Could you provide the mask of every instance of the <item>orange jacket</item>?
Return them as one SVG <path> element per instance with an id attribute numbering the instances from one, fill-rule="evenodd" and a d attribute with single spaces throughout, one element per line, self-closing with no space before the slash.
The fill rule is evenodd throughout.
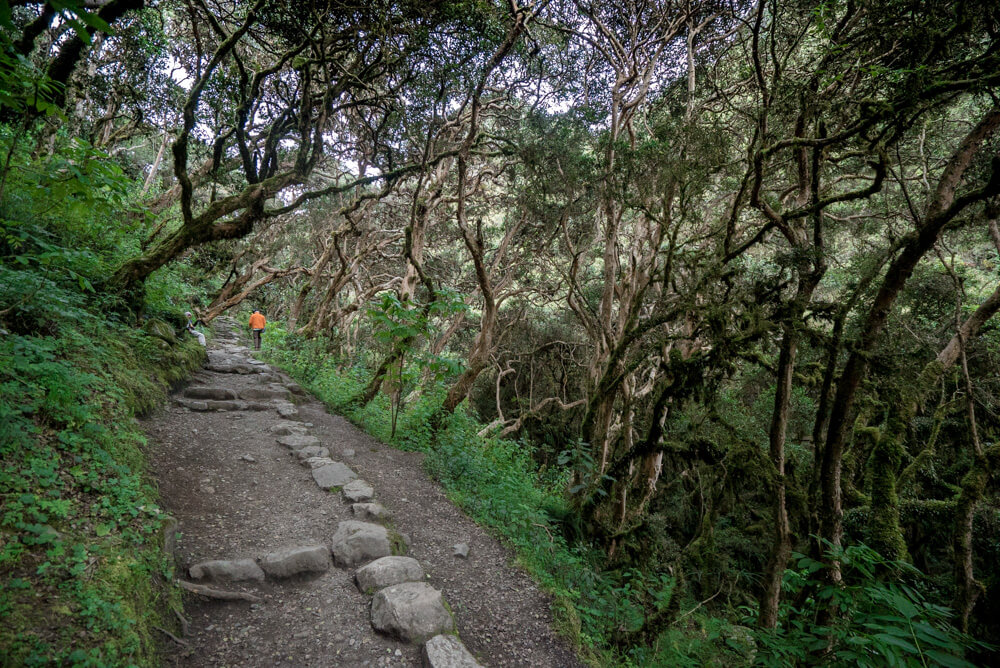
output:
<path id="1" fill-rule="evenodd" d="M 266 325 L 266 320 L 264 316 L 260 313 L 254 313 L 250 316 L 249 325 L 250 329 L 264 329 Z"/>

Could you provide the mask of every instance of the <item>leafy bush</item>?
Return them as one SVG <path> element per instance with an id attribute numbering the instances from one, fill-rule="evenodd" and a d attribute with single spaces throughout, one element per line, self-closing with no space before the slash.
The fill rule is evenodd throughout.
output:
<path id="1" fill-rule="evenodd" d="M 972 664 L 962 658 L 965 652 L 986 648 L 983 644 L 950 626 L 951 610 L 925 600 L 913 583 L 924 576 L 913 566 L 904 562 L 887 560 L 866 545 L 854 545 L 844 548 L 832 548 L 827 551 L 827 559 L 841 562 L 843 586 L 832 585 L 826 576 L 828 564 L 800 554 L 794 555 L 795 567 L 785 572 L 786 603 L 782 606 L 779 627 L 774 632 L 756 631 L 756 665 L 775 666 L 807 665 L 819 661 L 844 666 L 947 666 L 955 668 L 972 668 Z M 833 603 L 838 614 L 830 626 L 820 626 L 815 622 L 818 611 Z M 792 602 L 802 594 L 806 597 L 798 609 Z M 888 572 L 896 575 L 885 579 Z"/>

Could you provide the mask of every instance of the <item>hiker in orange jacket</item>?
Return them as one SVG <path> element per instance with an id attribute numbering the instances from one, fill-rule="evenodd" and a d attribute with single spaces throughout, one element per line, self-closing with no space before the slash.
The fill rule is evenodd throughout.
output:
<path id="1" fill-rule="evenodd" d="M 266 320 L 262 313 L 257 309 L 255 309 L 249 319 L 249 326 L 252 331 L 255 350 L 261 350 L 261 336 L 265 329 L 266 325 Z"/>

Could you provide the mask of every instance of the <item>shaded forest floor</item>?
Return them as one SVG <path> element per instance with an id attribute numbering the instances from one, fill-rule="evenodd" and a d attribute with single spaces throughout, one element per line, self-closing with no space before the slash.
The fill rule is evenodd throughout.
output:
<path id="1" fill-rule="evenodd" d="M 142 422 L 151 440 L 151 467 L 158 481 L 164 506 L 179 521 L 176 557 L 180 573 L 202 560 L 255 558 L 285 546 L 329 542 L 340 521 L 356 519 L 340 495 L 317 488 L 309 468 L 300 465 L 292 452 L 278 444 L 269 428 L 282 420 L 275 410 L 199 412 L 173 403 Z M 570 647 L 553 632 L 549 598 L 519 569 L 511 565 L 512 554 L 453 505 L 422 469 L 423 454 L 398 451 L 371 438 L 309 396 L 298 400 L 299 418 L 336 460 L 344 462 L 375 488 L 375 498 L 391 512 L 393 528 L 410 539 L 408 555 L 417 559 L 453 611 L 458 633 L 468 648 L 487 666 L 580 666 Z M 176 645 L 171 657 L 178 665 L 327 665 L 350 666 L 419 665 L 419 647 L 375 633 L 369 621 L 369 599 L 353 583 L 354 569 L 333 568 L 324 573 L 276 582 L 226 583 L 221 587 L 256 594 L 263 602 L 209 600 L 190 595 L 185 607 L 190 623 L 187 647 Z M 201 370 L 190 384 L 244 391 L 261 385 L 257 374 L 242 375 Z M 456 543 L 469 544 L 467 560 L 453 555 Z"/>

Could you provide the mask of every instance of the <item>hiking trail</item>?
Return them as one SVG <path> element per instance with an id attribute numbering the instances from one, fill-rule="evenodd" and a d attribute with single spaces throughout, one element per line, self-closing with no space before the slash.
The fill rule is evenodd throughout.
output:
<path id="1" fill-rule="evenodd" d="M 182 666 L 477 666 L 573 667 L 582 665 L 565 641 L 553 633 L 549 599 L 526 574 L 511 565 L 513 554 L 452 504 L 421 467 L 423 454 L 399 451 L 368 436 L 341 417 L 333 415 L 283 373 L 252 357 L 235 322 L 219 317 L 208 350 L 208 363 L 173 397 L 169 406 L 142 421 L 150 440 L 150 459 L 165 508 L 177 521 L 173 548 L 179 585 L 186 588 L 187 635 L 168 645 L 169 659 Z"/>

